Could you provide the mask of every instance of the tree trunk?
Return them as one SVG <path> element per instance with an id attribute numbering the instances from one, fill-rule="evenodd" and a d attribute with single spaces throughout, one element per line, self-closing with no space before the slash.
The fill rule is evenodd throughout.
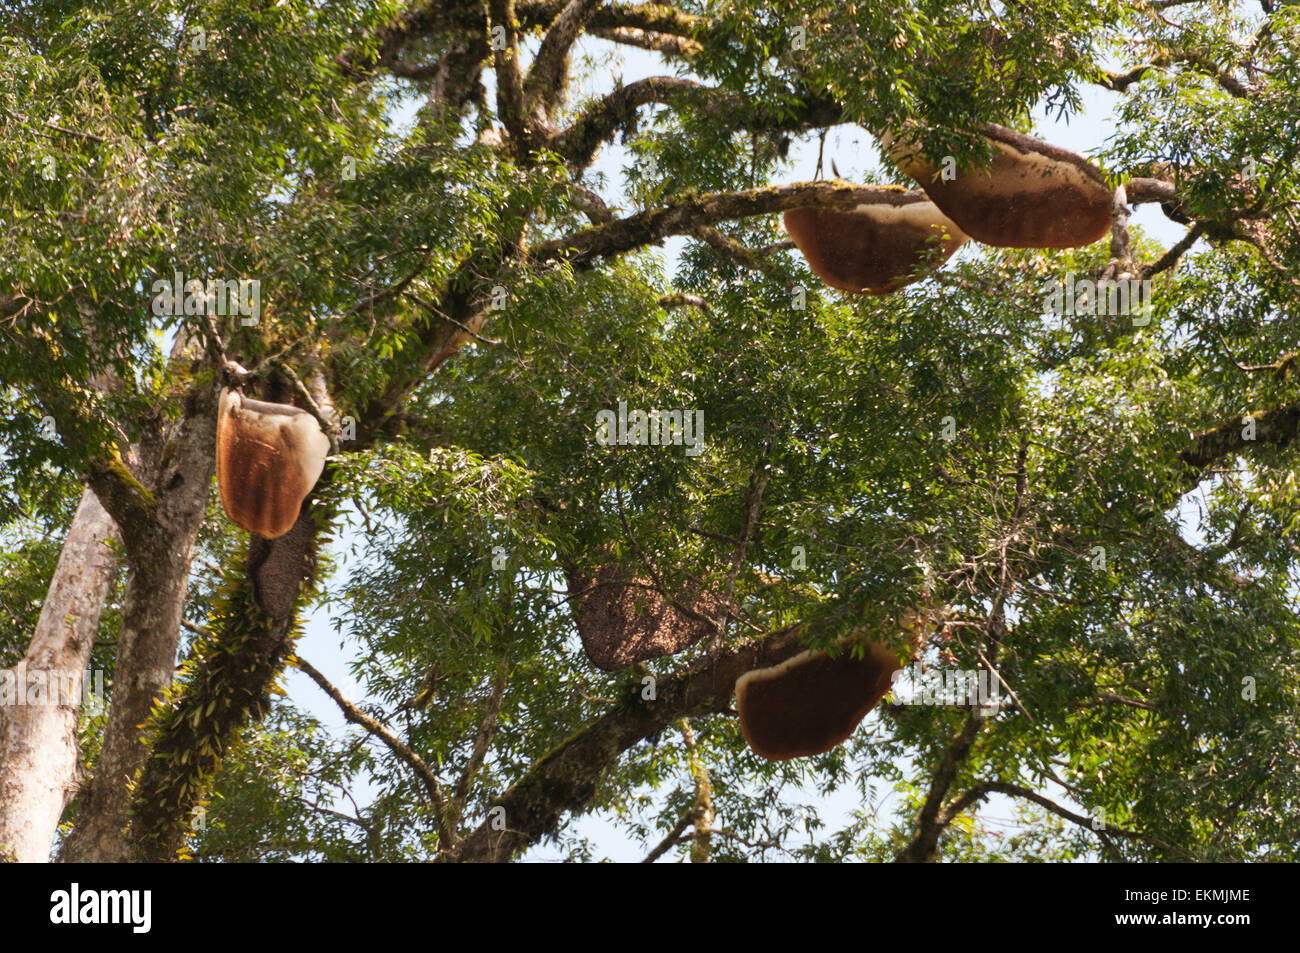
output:
<path id="1" fill-rule="evenodd" d="M 159 713 L 150 724 L 155 742 L 134 789 L 130 835 L 131 859 L 157 863 L 175 860 L 185 844 L 193 811 L 220 767 L 221 760 L 250 722 L 261 720 L 270 708 L 270 691 L 299 634 L 296 624 L 300 598 L 315 583 L 319 549 L 335 514 L 334 506 L 323 499 L 332 478 L 328 466 L 304 503 L 294 526 L 283 536 L 270 540 L 251 537 L 246 561 L 212 619 L 213 632 L 195 643 L 185 684 L 167 711 Z M 339 420 L 319 372 L 309 375 L 306 387 L 318 410 L 335 428 Z"/>
<path id="2" fill-rule="evenodd" d="M 127 832 L 133 784 L 149 752 L 140 728 L 148 721 L 156 701 L 173 680 L 194 541 L 204 516 L 214 468 L 216 388 L 191 392 L 179 429 L 157 457 L 151 454 L 147 471 L 157 476 L 151 482 L 158 502 L 149 525 L 124 529 L 130 566 L 117 653 L 113 696 L 102 749 L 73 830 L 60 850 L 59 860 L 85 862 L 121 861 L 128 858 Z"/>
<path id="3" fill-rule="evenodd" d="M 0 855 L 22 862 L 48 862 L 61 815 L 77 786 L 79 767 L 77 728 L 81 683 L 74 678 L 87 669 L 104 605 L 111 591 L 119 564 L 107 544 L 119 538 L 117 526 L 91 489 L 85 489 L 52 578 L 29 648 L 17 672 L 19 692 L 25 695 L 27 682 L 37 673 L 52 686 L 71 686 L 65 696 L 54 690 L 45 704 L 0 705 Z"/>

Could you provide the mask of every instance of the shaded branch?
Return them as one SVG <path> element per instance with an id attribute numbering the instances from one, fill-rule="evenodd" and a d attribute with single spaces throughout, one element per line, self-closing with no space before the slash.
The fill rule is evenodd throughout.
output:
<path id="1" fill-rule="evenodd" d="M 943 810 L 943 800 L 970 752 L 975 740 L 986 721 L 978 708 L 971 708 L 962 729 L 952 740 L 932 779 L 926 799 L 917 816 L 917 832 L 912 841 L 897 854 L 895 862 L 929 862 L 935 860 L 940 837 L 954 816 Z"/>
<path id="2" fill-rule="evenodd" d="M 1154 262 L 1142 266 L 1139 270 L 1139 279 L 1145 279 L 1151 277 L 1174 266 L 1186 252 L 1204 232 L 1204 225 L 1197 223 L 1176 243 L 1168 249 Z"/>
<path id="3" fill-rule="evenodd" d="M 463 813 L 472 780 L 484 761 L 489 746 L 497 730 L 499 716 L 509 669 L 508 660 L 502 659 L 498 673 L 492 684 L 491 692 L 485 706 L 484 715 L 476 736 L 471 754 L 453 792 L 452 805 L 454 813 L 452 823 L 454 827 Z"/>
<path id="4" fill-rule="evenodd" d="M 777 252 L 791 249 L 796 246 L 792 240 L 783 240 L 755 249 L 751 249 L 715 228 L 708 226 L 700 226 L 691 232 L 695 237 L 703 241 L 719 253 L 744 267 L 754 269 L 761 267 L 764 259 Z"/>
<path id="5" fill-rule="evenodd" d="M 618 87 L 590 106 L 569 126 L 556 132 L 547 144 L 548 149 L 562 155 L 573 167 L 586 168 L 601 145 L 610 140 L 619 129 L 629 128 L 635 118 L 637 109 L 651 103 L 666 103 L 676 101 L 685 93 L 698 93 L 708 88 L 693 80 L 669 76 L 652 76 Z"/>

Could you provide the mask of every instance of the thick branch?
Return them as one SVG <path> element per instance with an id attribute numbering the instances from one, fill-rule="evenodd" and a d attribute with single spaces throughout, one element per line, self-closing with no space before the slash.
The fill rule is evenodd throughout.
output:
<path id="1" fill-rule="evenodd" d="M 591 35 L 619 44 L 632 46 L 665 54 L 683 57 L 688 59 L 703 51 L 703 45 L 694 40 L 675 35 L 652 32 L 630 27 L 614 27 L 616 28 L 590 29 Z"/>
<path id="2" fill-rule="evenodd" d="M 612 256 L 655 243 L 673 235 L 689 234 L 700 225 L 778 212 L 797 207 L 844 209 L 877 201 L 884 194 L 903 191 L 892 187 L 856 185 L 838 180 L 821 180 L 760 188 L 738 192 L 710 193 L 687 199 L 679 204 L 649 210 L 568 236 L 539 244 L 530 249 L 530 258 L 538 264 L 550 260 L 565 260 L 577 267 L 589 267 L 596 258 Z"/>
<path id="3" fill-rule="evenodd" d="M 559 90 L 566 78 L 569 53 L 586 23 L 603 0 L 569 0 L 551 24 L 531 66 L 524 90 L 525 111 L 530 112 L 538 106 L 550 106 L 557 99 Z"/>
<path id="4" fill-rule="evenodd" d="M 629 28 L 690 38 L 708 29 L 709 21 L 705 18 L 685 13 L 667 4 L 646 3 L 638 4 L 615 4 L 604 5 L 591 16 L 589 26 L 594 30 Z M 553 22 L 565 5 L 565 0 L 524 0 L 519 6 L 520 20 L 527 26 L 545 26 Z"/>
<path id="5" fill-rule="evenodd" d="M 494 66 L 496 74 L 498 113 L 505 127 L 516 155 L 522 157 L 528 150 L 526 127 L 527 110 L 521 70 L 519 64 L 519 25 L 516 17 L 514 0 L 489 0 L 489 8 L 493 26 L 504 31 L 504 42 L 494 48 Z"/>
<path id="6" fill-rule="evenodd" d="M 1262 445 L 1285 446 L 1300 433 L 1300 406 L 1293 405 L 1258 411 L 1243 416 L 1253 421 L 1253 439 L 1248 439 L 1250 424 L 1240 416 L 1195 436 L 1191 445 L 1180 452 L 1179 457 L 1192 471 L 1185 483 L 1188 488 L 1197 484 L 1204 469 L 1222 458 Z"/>
<path id="7" fill-rule="evenodd" d="M 669 76 L 652 76 L 617 88 L 593 104 L 568 127 L 557 132 L 548 143 L 548 148 L 564 157 L 575 167 L 585 168 L 601 145 L 610 140 L 619 129 L 630 126 L 639 107 L 652 103 L 665 103 L 679 100 L 685 94 L 698 95 L 708 88 L 693 80 Z"/>
<path id="8" fill-rule="evenodd" d="M 1154 202 L 1169 203 L 1178 201 L 1174 185 L 1161 179 L 1148 177 L 1135 177 L 1126 181 L 1125 186 L 1127 198 L 1130 204 L 1141 204 Z"/>
<path id="9" fill-rule="evenodd" d="M 602 144 L 610 140 L 617 131 L 630 126 L 639 107 L 653 103 L 697 108 L 729 129 L 745 129 L 772 133 L 793 132 L 836 124 L 843 121 L 843 106 L 829 97 L 807 93 L 797 108 L 774 110 L 763 103 L 739 97 L 685 78 L 655 75 L 615 89 L 589 107 L 567 128 L 555 134 L 548 145 L 575 167 L 585 167 Z"/>

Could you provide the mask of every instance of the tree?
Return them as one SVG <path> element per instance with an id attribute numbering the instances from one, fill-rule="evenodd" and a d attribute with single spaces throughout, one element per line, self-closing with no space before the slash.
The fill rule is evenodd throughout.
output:
<path id="1" fill-rule="evenodd" d="M 0 70 L 0 319 L 4 441 L 1 659 L 8 674 L 101 667 L 112 677 L 106 712 L 82 704 L 0 705 L 0 846 L 19 859 L 197 859 L 508 860 L 546 840 L 574 859 L 596 856 L 578 820 L 613 813 L 653 858 L 1295 860 L 1299 789 L 1296 445 L 1297 162 L 1298 8 L 1179 0 L 832 4 L 703 0 L 669 5 L 573 0 L 114 3 L 38 0 L 7 6 Z M 923 155 L 974 171 L 991 160 L 987 123 L 1028 131 L 1034 107 L 1073 112 L 1087 84 L 1119 92 L 1118 133 L 1098 158 L 1129 204 L 1159 203 L 1187 236 L 1166 249 L 1130 228 L 1118 203 L 1110 242 L 1064 251 L 981 247 L 889 296 L 850 296 L 822 287 L 782 236 L 774 212 L 851 209 L 876 199 L 881 183 L 788 180 L 788 149 L 837 125 L 915 132 Z M 847 742 L 817 757 L 766 763 L 747 750 L 731 705 L 738 676 L 862 637 L 940 668 L 984 673 L 1005 688 L 999 704 L 911 705 L 898 693 Z M 250 370 L 250 391 L 309 410 L 338 448 L 291 531 L 273 540 L 250 537 L 224 517 L 212 488 L 219 370 L 230 359 Z M 613 566 L 633 597 L 700 627 L 692 647 L 609 673 L 593 668 L 574 635 L 583 585 Z M 618 407 L 703 414 L 703 454 L 684 446 L 602 446 L 597 415 Z M 1064 319 L 1045 306 L 1045 287 L 1074 278 L 1151 280 L 1153 307 L 1139 315 L 1078 306 Z M 309 606 L 330 606 L 366 698 L 349 699 L 294 649 Z M 665 75 L 609 83 L 577 46 L 582 36 L 657 54 Z M 356 728 L 340 739 L 279 688 L 288 665 L 313 677 Z M 1032 831 L 1002 843 L 977 812 L 995 794 L 1031 811 Z M 856 790 L 863 807 L 844 828 L 826 831 L 808 791 Z M 595 160 L 616 139 L 626 147 L 623 188 L 610 188 Z M 677 273 L 665 275 L 652 247 L 673 235 L 690 238 Z M 885 791 L 902 795 L 892 821 L 873 810 Z M 245 293 L 219 309 L 212 279 Z M 358 557 L 335 574 L 341 542 Z"/>

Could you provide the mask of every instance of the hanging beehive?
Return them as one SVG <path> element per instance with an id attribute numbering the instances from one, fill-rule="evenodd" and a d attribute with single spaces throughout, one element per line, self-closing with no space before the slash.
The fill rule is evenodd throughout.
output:
<path id="1" fill-rule="evenodd" d="M 605 671 L 617 671 L 639 662 L 675 654 L 714 632 L 712 625 L 683 613 L 647 584 L 649 580 L 637 577 L 614 563 L 599 567 L 594 576 L 572 568 L 566 571 L 573 600 L 573 609 L 584 650 L 593 664 Z M 688 603 L 694 611 L 711 618 L 720 608 L 720 601 L 709 596 L 696 596 Z"/>
<path id="2" fill-rule="evenodd" d="M 881 189 L 877 200 L 842 211 L 813 208 L 795 208 L 784 213 L 784 226 L 816 275 L 829 285 L 842 291 L 880 295 L 890 293 L 923 277 L 925 273 L 943 264 L 967 240 L 964 233 L 921 193 Z"/>
<path id="3" fill-rule="evenodd" d="M 1111 229 L 1114 188 L 1108 185 L 1101 170 L 1083 156 L 1004 127 L 990 124 L 980 130 L 995 151 L 990 166 L 936 168 L 910 136 L 881 135 L 882 145 L 901 169 L 917 181 L 937 206 L 971 238 L 991 246 L 1025 248 L 1072 248 L 1090 244 L 1104 238 Z"/>
<path id="4" fill-rule="evenodd" d="M 737 680 L 735 689 L 741 730 L 752 751 L 761 757 L 775 761 L 821 754 L 844 742 L 891 688 L 891 675 L 901 667 L 893 651 L 875 643 L 866 643 L 863 656 L 855 659 L 845 646 L 834 659 L 822 650 L 807 650 L 777 665 L 748 672 Z"/>
<path id="5" fill-rule="evenodd" d="M 224 509 L 233 522 L 257 536 L 269 539 L 284 535 L 296 522 L 303 502 L 321 475 L 331 444 L 314 417 L 296 406 L 252 399 L 242 394 L 243 369 L 232 362 L 223 367 L 223 386 L 219 401 L 216 448 L 216 467 L 219 492 Z"/>

